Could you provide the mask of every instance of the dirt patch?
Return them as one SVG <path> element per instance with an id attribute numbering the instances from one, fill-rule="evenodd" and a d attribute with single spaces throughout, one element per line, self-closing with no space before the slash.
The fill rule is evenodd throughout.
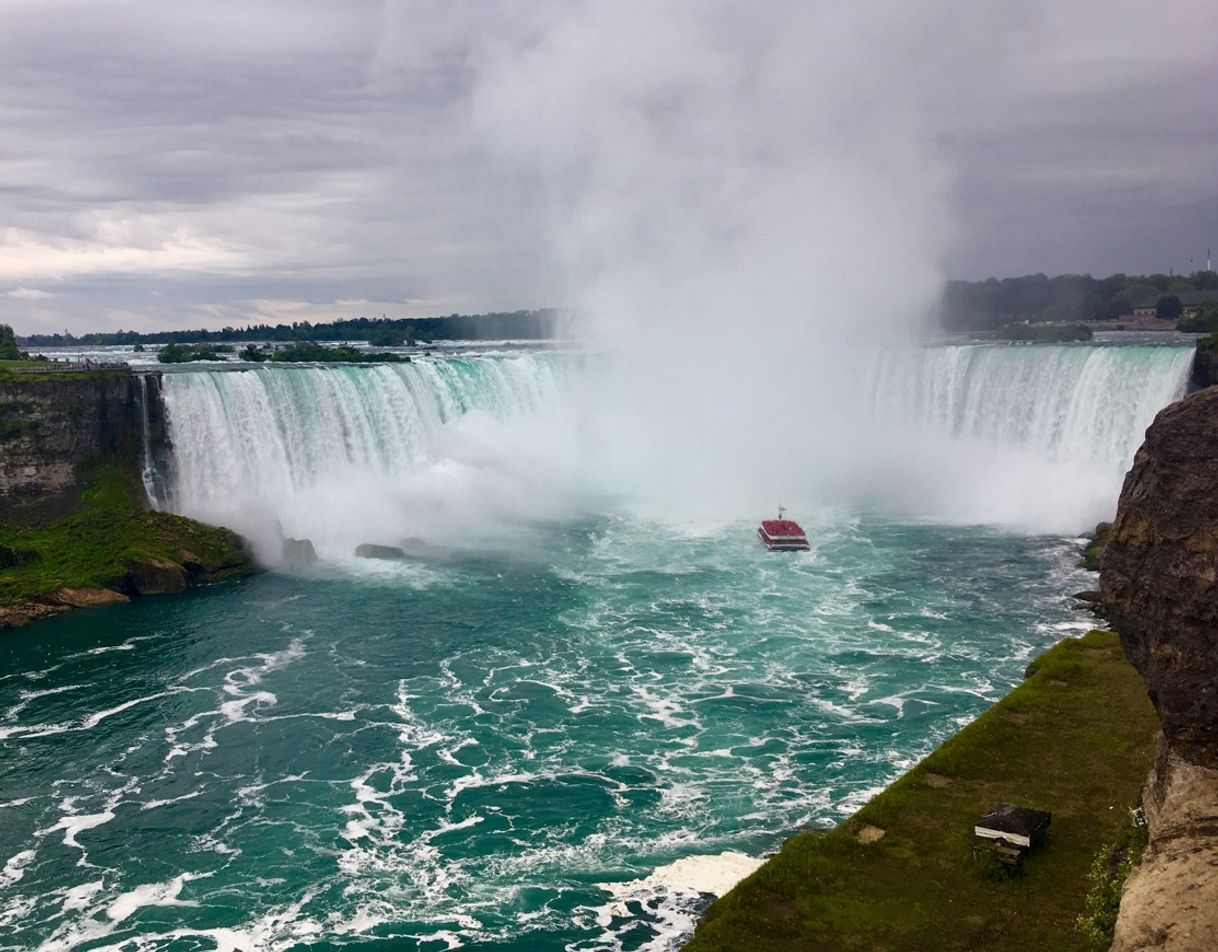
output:
<path id="1" fill-rule="evenodd" d="M 928 772 L 924 774 L 924 781 L 927 786 L 938 789 L 946 787 L 953 783 L 953 779 L 944 775 L 932 772 Z"/>
<path id="2" fill-rule="evenodd" d="M 1020 712 L 1010 711 L 1004 713 L 1004 718 L 1008 721 L 1019 726 L 1023 726 L 1028 722 L 1030 715 L 1025 712 Z"/>
<path id="3" fill-rule="evenodd" d="M 882 839 L 886 834 L 885 830 L 873 825 L 865 825 L 856 833 L 856 838 L 858 842 L 864 845 L 872 844 Z"/>

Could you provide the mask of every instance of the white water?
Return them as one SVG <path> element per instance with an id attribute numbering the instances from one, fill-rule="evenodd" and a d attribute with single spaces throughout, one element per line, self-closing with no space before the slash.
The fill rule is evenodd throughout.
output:
<path id="1" fill-rule="evenodd" d="M 217 371 L 165 375 L 165 396 L 174 455 L 170 507 L 180 512 L 239 529 L 261 545 L 263 558 L 275 560 L 278 535 L 310 537 L 326 557 L 344 558 L 362 541 L 398 545 L 405 537 L 444 538 L 458 525 L 466 537 L 522 519 L 521 504 L 534 514 L 540 509 L 528 481 L 538 469 L 523 434 L 513 450 L 501 442 L 512 437 L 512 420 L 533 420 L 559 403 L 556 365 L 544 357 L 530 356 L 421 359 L 408 364 Z"/>
<path id="2" fill-rule="evenodd" d="M 882 443 L 866 455 L 871 474 L 859 473 L 849 491 L 889 508 L 945 522 L 999 524 L 1030 531 L 1059 532 L 1079 530 L 1112 516 L 1122 480 L 1156 412 L 1185 393 L 1192 357 L 1192 348 L 1163 346 L 961 346 L 883 354 L 870 378 L 868 402 L 875 416 Z"/>
<path id="3" fill-rule="evenodd" d="M 175 460 L 169 506 L 180 512 L 232 526 L 262 543 L 264 558 L 275 559 L 279 535 L 310 537 L 325 558 L 345 559 L 361 541 L 395 545 L 414 537 L 430 544 L 519 542 L 519 531 L 533 520 L 575 515 L 593 491 L 626 500 L 654 489 L 658 498 L 705 497 L 729 519 L 742 518 L 755 500 L 730 497 L 719 480 L 731 468 L 737 484 L 794 493 L 788 502 L 890 508 L 905 517 L 1008 525 L 1036 531 L 1070 531 L 1110 515 L 1123 476 L 1153 414 L 1183 392 L 1191 359 L 1189 348 L 1069 346 L 1017 347 L 965 345 L 880 354 L 858 377 L 858 392 L 841 401 L 852 408 L 836 445 L 822 446 L 799 430 L 799 411 L 790 414 L 789 451 L 765 458 L 730 452 L 730 433 L 684 433 L 681 471 L 656 475 L 654 488 L 619 480 L 619 474 L 654 464 L 623 438 L 637 418 L 612 419 L 612 408 L 597 404 L 589 377 L 575 372 L 572 359 L 537 355 L 421 360 L 401 365 L 288 368 L 167 374 L 164 388 Z M 682 422 L 670 406 L 655 406 L 652 413 L 679 430 Z M 725 398 L 752 381 L 729 377 L 723 381 Z"/>

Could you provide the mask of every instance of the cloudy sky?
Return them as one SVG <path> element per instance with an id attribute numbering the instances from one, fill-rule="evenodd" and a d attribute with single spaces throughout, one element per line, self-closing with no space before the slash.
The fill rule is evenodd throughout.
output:
<path id="1" fill-rule="evenodd" d="M 984 3 L 810 3 L 640 0 L 212 1 L 4 0 L 0 5 L 0 317 L 21 332 L 202 326 L 387 314 L 400 316 L 585 303 L 648 267 L 652 286 L 672 268 L 689 288 L 725 262 L 766 259 L 816 276 L 796 290 L 846 295 L 896 276 L 978 277 L 1032 272 L 1191 270 L 1218 241 L 1218 7 L 1210 0 Z M 731 270 L 758 282 L 781 282 L 777 269 Z"/>

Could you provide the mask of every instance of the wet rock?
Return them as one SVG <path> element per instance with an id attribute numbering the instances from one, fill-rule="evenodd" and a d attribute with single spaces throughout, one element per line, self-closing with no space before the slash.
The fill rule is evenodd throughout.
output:
<path id="1" fill-rule="evenodd" d="M 119 592 L 102 588 L 65 588 L 56 592 L 53 599 L 56 604 L 68 608 L 83 608 L 130 601 L 129 597 Z"/>
<path id="2" fill-rule="evenodd" d="M 1088 603 L 1103 603 L 1103 596 L 1101 592 L 1097 590 L 1087 590 L 1075 593 L 1072 597 L 1077 600 Z"/>
<path id="3" fill-rule="evenodd" d="M 124 562 L 126 570 L 124 585 L 125 590 L 132 594 L 141 595 L 171 594 L 185 591 L 187 586 L 187 574 L 185 568 L 178 563 L 163 559 L 129 559 Z"/>
<path id="4" fill-rule="evenodd" d="M 360 544 L 355 551 L 355 555 L 360 558 L 390 560 L 404 559 L 406 553 L 403 548 L 373 544 Z"/>
<path id="5" fill-rule="evenodd" d="M 1092 532 L 1084 534 L 1084 537 L 1090 540 L 1090 544 L 1085 548 L 1084 555 L 1078 566 L 1091 571 L 1099 571 L 1101 558 L 1112 531 L 1113 523 L 1100 521 Z"/>
<path id="6" fill-rule="evenodd" d="M 284 560 L 290 565 L 295 566 L 311 565 L 317 561 L 317 556 L 311 540 L 307 538 L 302 539 L 284 538 L 282 550 Z"/>

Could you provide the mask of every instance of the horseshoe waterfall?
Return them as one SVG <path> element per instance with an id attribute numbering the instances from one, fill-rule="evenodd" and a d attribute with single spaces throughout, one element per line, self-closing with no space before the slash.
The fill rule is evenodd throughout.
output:
<path id="1" fill-rule="evenodd" d="M 548 351 L 482 351 L 376 366 L 214 367 L 163 373 L 169 449 L 154 458 L 161 507 L 232 528 L 249 539 L 269 571 L 248 581 L 72 614 L 45 623 L 55 638 L 7 638 L 0 676 L 0 774 L 28 778 L 0 802 L 0 949 L 269 950 L 331 947 L 417 949 L 670 949 L 689 933 L 709 894 L 730 886 L 794 831 L 836 823 L 1019 682 L 1029 658 L 1092 623 L 1064 594 L 1094 585 L 1078 564 L 1081 529 L 1111 514 L 1122 477 L 1154 413 L 1184 391 L 1192 351 L 1170 346 L 962 346 L 875 355 L 840 400 L 796 406 L 768 458 L 720 456 L 752 482 L 765 504 L 713 495 L 714 519 L 689 520 L 639 502 L 650 489 L 616 482 L 617 465 L 634 450 L 613 434 L 656 425 L 665 407 L 624 420 L 596 386 L 613 357 Z M 810 552 L 768 554 L 752 531 L 782 501 L 808 529 Z M 693 459 L 691 481 L 665 486 L 664 499 L 711 495 L 717 473 Z M 729 360 L 716 399 L 741 400 L 764 381 Z M 284 540 L 310 539 L 317 561 L 284 560 Z M 740 435 L 727 424 L 705 437 L 731 447 Z M 367 544 L 392 558 L 356 557 Z"/>

